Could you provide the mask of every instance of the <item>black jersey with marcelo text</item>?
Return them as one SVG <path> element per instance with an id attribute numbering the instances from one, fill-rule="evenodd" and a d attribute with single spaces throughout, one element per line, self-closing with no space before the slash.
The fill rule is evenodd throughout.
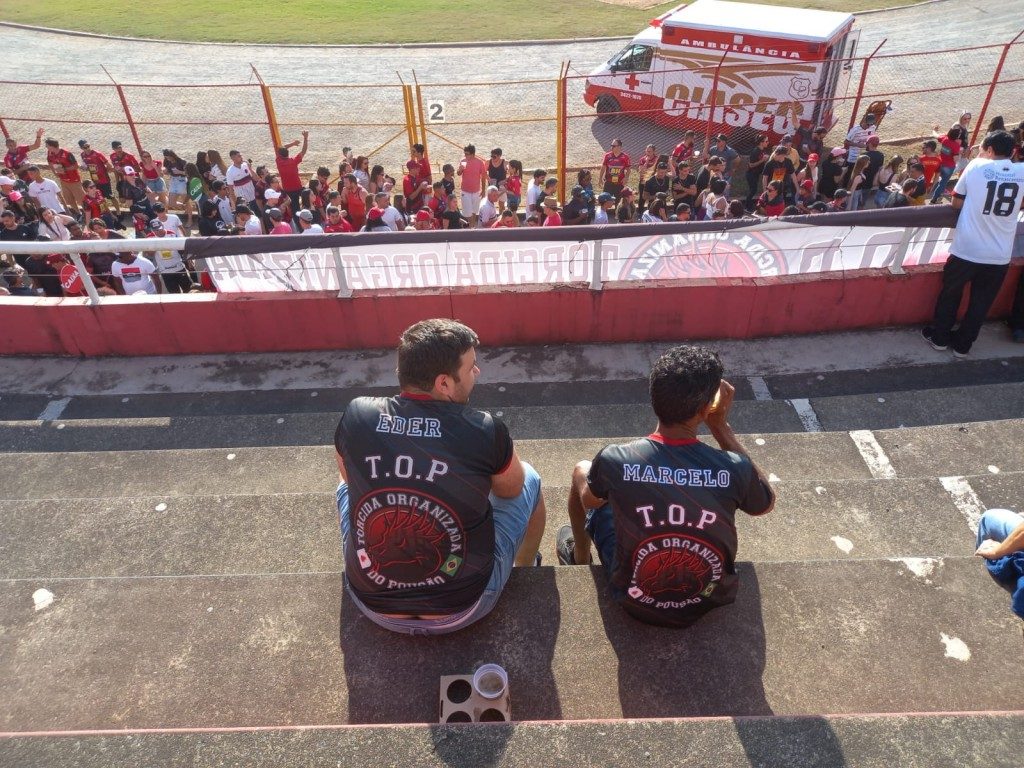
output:
<path id="1" fill-rule="evenodd" d="M 344 461 L 349 489 L 351 531 L 344 552 L 346 574 L 352 589 L 363 603 L 376 612 L 411 614 L 452 614 L 474 605 L 489 581 L 493 567 L 494 531 L 490 492 L 492 475 L 503 473 L 511 461 L 514 447 L 504 424 L 487 413 L 459 404 L 405 393 L 391 398 L 357 398 L 348 405 L 336 430 L 335 444 Z"/>
<path id="2" fill-rule="evenodd" d="M 595 457 L 587 480 L 593 495 L 611 502 L 616 536 L 615 562 L 611 580 L 613 595 L 628 612 L 646 622 L 668 626 L 685 626 L 710 609 L 733 602 L 738 586 L 734 565 L 737 548 L 735 513 L 737 507 L 753 515 L 765 512 L 773 501 L 773 491 L 759 478 L 747 456 L 714 448 L 696 440 L 668 440 L 656 434 L 625 444 L 607 446 Z"/>

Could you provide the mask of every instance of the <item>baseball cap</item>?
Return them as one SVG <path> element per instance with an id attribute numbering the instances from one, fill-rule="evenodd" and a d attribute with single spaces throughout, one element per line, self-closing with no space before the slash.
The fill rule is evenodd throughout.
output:
<path id="1" fill-rule="evenodd" d="M 9 177 L 5 176 L 0 176 L 0 186 L 12 186 L 15 184 L 15 180 Z"/>
<path id="2" fill-rule="evenodd" d="M 599 195 L 597 199 L 599 203 L 603 203 L 611 201 L 615 198 L 608 192 L 604 192 Z"/>
<path id="3" fill-rule="evenodd" d="M 866 140 L 866 145 L 872 145 L 877 146 L 880 142 L 880 137 L 873 135 Z"/>
<path id="4" fill-rule="evenodd" d="M 281 198 L 282 193 L 271 188 L 266 189 L 264 194 L 265 200 L 276 200 Z"/>
<path id="5" fill-rule="evenodd" d="M 814 185 L 814 181 L 807 179 L 800 184 L 803 189 L 809 190 L 813 189 Z"/>
<path id="6" fill-rule="evenodd" d="M 834 194 L 834 198 L 844 198 L 849 196 L 849 191 L 843 188 L 841 188 L 836 190 Z"/>
<path id="7" fill-rule="evenodd" d="M 125 166 L 124 169 L 124 174 L 127 175 L 135 175 L 136 173 L 135 169 L 131 166 Z"/>
<path id="8" fill-rule="evenodd" d="M 415 217 L 416 221 L 430 221 L 433 217 L 429 209 L 423 208 L 425 209 L 421 209 L 417 212 Z"/>
<path id="9" fill-rule="evenodd" d="M 830 153 L 832 157 L 838 157 L 842 156 L 846 154 L 846 150 L 841 147 L 837 147 L 832 149 Z"/>
<path id="10" fill-rule="evenodd" d="M 64 255 L 60 254 L 50 254 L 46 256 L 46 262 L 50 264 L 59 263 L 64 261 Z"/>
<path id="11" fill-rule="evenodd" d="M 816 153 L 810 153 L 807 159 L 808 162 L 818 162 L 820 159 L 818 154 Z"/>
<path id="12" fill-rule="evenodd" d="M 791 144 L 793 141 L 793 136 L 791 135 L 787 135 L 782 137 L 782 143 L 786 143 Z"/>
<path id="13" fill-rule="evenodd" d="M 164 226 L 163 222 L 159 218 L 155 218 L 149 221 L 149 225 L 151 229 L 159 229 L 163 230 Z"/>
<path id="14" fill-rule="evenodd" d="M 623 197 L 630 197 L 634 196 L 634 192 L 631 188 L 627 187 L 622 190 L 621 195 Z"/>
<path id="15" fill-rule="evenodd" d="M 235 215 L 244 214 L 251 214 L 252 210 L 248 206 L 244 204 L 240 204 L 236 206 L 234 211 Z"/>
<path id="16" fill-rule="evenodd" d="M 85 139 L 79 139 L 77 143 L 80 148 L 84 148 L 84 147 L 89 145 L 89 142 Z"/>
<path id="17" fill-rule="evenodd" d="M 282 219 L 283 215 L 280 209 L 275 207 L 267 208 L 266 214 L 272 219 Z"/>
<path id="18" fill-rule="evenodd" d="M 578 185 L 574 185 L 571 189 L 571 194 L 575 196 L 583 193 L 583 188 Z"/>
<path id="19" fill-rule="evenodd" d="M 298 218 L 307 222 L 312 222 L 314 219 L 312 212 L 307 209 L 302 209 L 296 214 Z"/>
<path id="20" fill-rule="evenodd" d="M 8 200 L 12 202 L 17 202 L 21 201 L 23 197 L 21 193 L 16 191 L 13 191 L 8 194 Z"/>
<path id="21" fill-rule="evenodd" d="M 716 140 L 719 141 L 726 141 L 729 139 L 728 138 L 725 134 L 721 133 L 716 136 Z"/>
<path id="22" fill-rule="evenodd" d="M 366 216 L 367 220 L 378 220 L 382 219 L 383 211 L 376 207 L 369 210 Z"/>

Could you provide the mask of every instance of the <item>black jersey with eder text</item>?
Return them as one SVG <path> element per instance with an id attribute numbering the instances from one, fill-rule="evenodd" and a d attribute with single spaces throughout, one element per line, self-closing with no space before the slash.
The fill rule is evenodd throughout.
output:
<path id="1" fill-rule="evenodd" d="M 747 456 L 720 450 L 695 440 L 668 440 L 657 433 L 625 444 L 607 446 L 595 457 L 587 480 L 593 495 L 611 502 L 617 545 L 611 582 L 614 597 L 629 613 L 649 623 L 670 626 L 685 626 L 710 609 L 734 602 L 738 584 L 734 566 L 737 547 L 735 512 L 737 507 L 753 515 L 765 512 L 773 501 L 773 491 L 758 476 Z"/>
<path id="2" fill-rule="evenodd" d="M 349 489 L 350 534 L 344 552 L 346 576 L 356 595 L 369 609 L 383 613 L 449 615 L 472 606 L 488 583 L 493 566 L 494 532 L 490 499 L 491 477 L 506 470 L 513 456 L 512 442 L 504 423 L 488 414 L 461 404 L 406 393 L 392 398 L 357 398 L 348 405 L 336 430 L 335 444 L 344 461 Z"/>

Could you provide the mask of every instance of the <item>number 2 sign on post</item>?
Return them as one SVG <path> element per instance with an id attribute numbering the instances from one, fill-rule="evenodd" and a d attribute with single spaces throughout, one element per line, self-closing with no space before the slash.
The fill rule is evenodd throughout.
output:
<path id="1" fill-rule="evenodd" d="M 444 123 L 446 119 L 445 101 L 441 100 L 427 101 L 427 121 L 430 123 Z"/>

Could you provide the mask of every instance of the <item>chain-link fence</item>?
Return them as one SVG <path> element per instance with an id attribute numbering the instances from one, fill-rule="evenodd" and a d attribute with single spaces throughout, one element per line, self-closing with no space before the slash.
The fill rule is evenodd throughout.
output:
<path id="1" fill-rule="evenodd" d="M 422 121 L 421 132 L 436 171 L 446 162 L 458 165 L 464 147 L 471 144 L 476 147 L 478 156 L 486 159 L 492 149 L 501 148 L 505 159 L 519 159 L 528 173 L 534 167 L 552 168 L 556 156 L 558 79 L 506 82 L 442 83 L 417 82 L 417 117 Z"/>

